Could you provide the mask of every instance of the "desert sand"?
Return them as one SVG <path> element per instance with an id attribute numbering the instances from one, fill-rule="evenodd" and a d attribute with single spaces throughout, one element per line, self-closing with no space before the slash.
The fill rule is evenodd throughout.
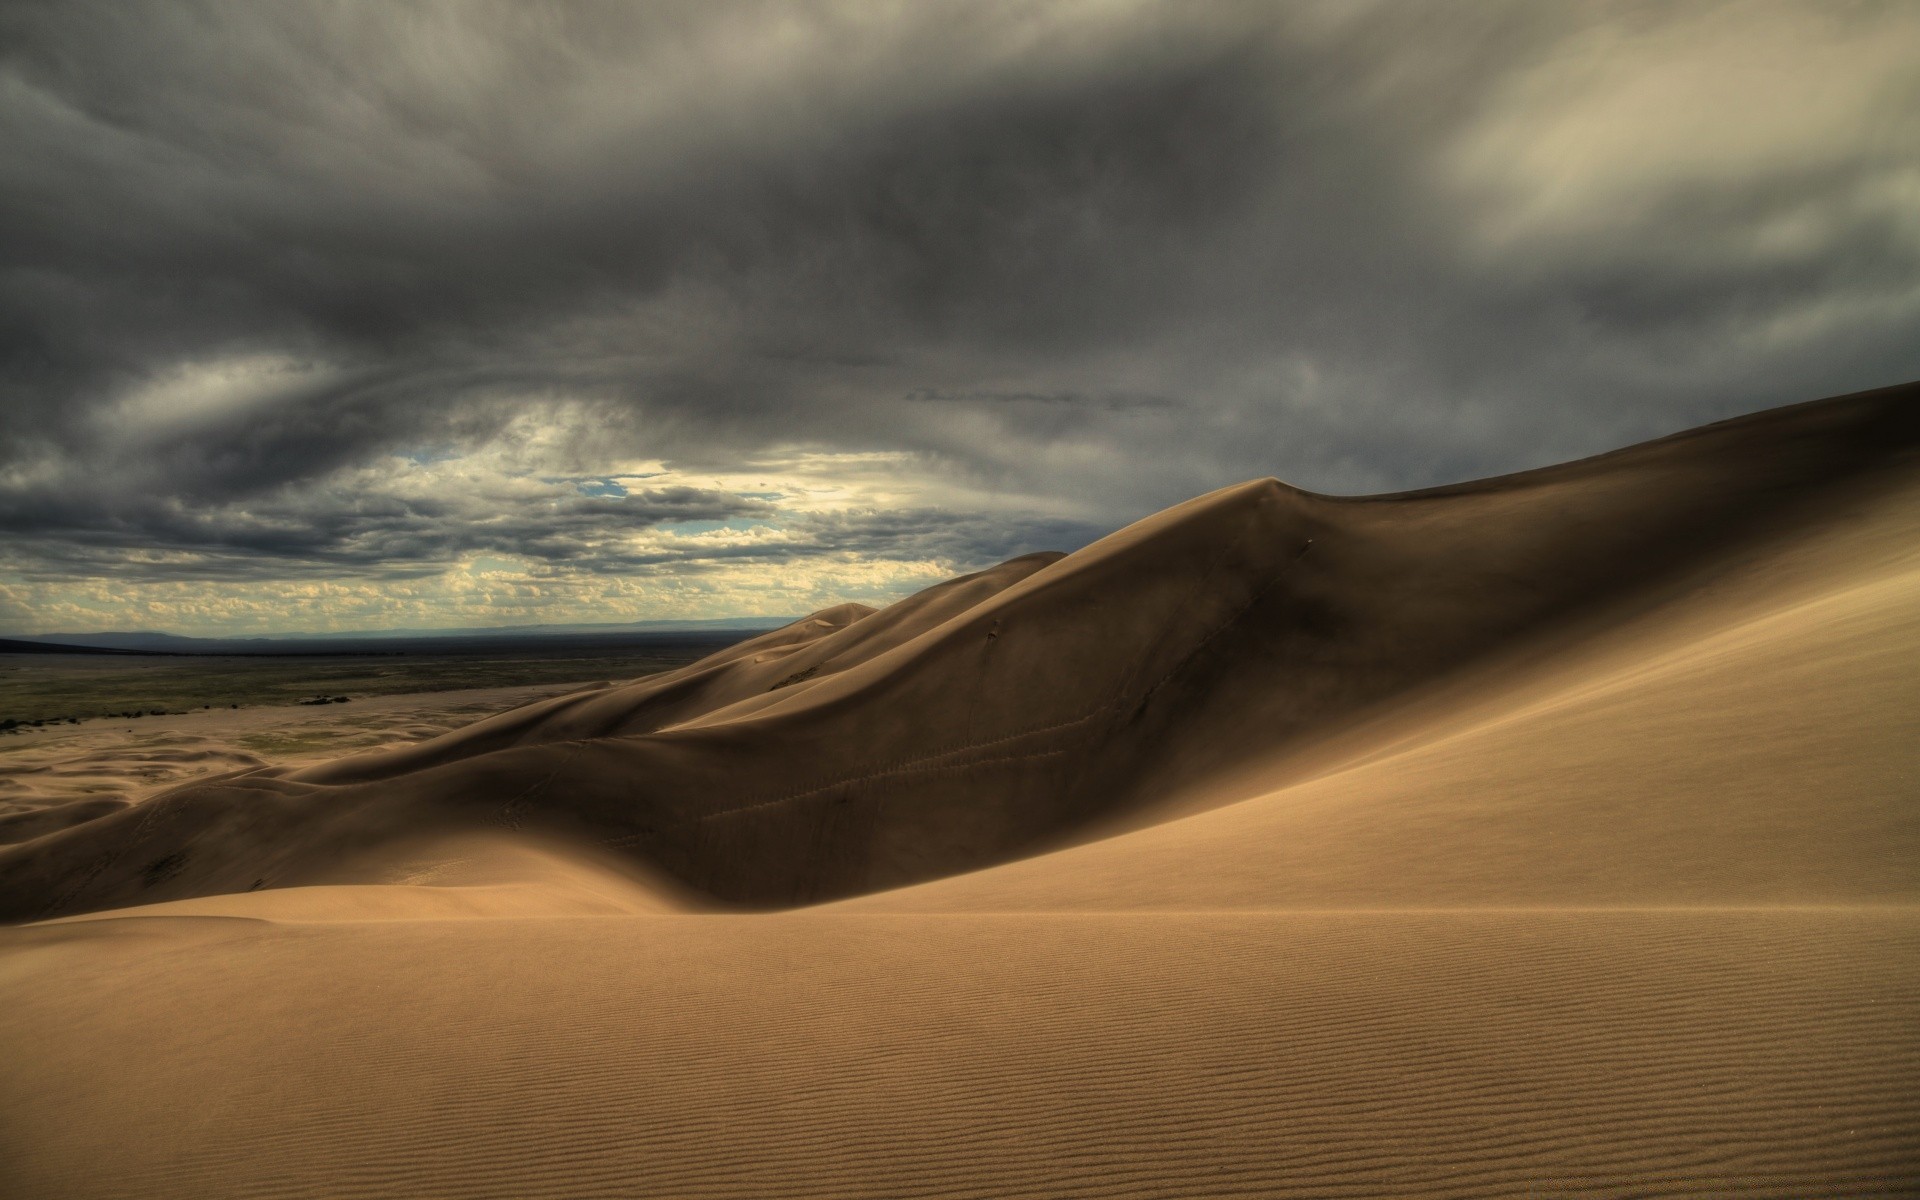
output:
<path id="1" fill-rule="evenodd" d="M 1257 480 L 1173 508 L 1072 555 L 1029 555 L 878 611 L 840 606 L 670 674 L 530 703 L 473 724 L 344 756 L 243 763 L 10 833 L 0 867 L 0 1161 L 10 1196 L 1895 1196 L 1920 1192 L 1920 388 L 1911 386 L 1762 413 L 1559 467 L 1418 493 L 1336 499 Z M 17 818 L 73 802 L 11 795 Z"/>
<path id="2" fill-rule="evenodd" d="M 214 773 L 331 759 L 348 752 L 393 748 L 444 734 L 488 716 L 561 693 L 583 691 L 582 685 L 541 685 L 489 687 L 358 698 L 350 707 L 273 705 L 180 712 L 131 720 L 103 718 L 31 729 L 0 743 L 0 844 L 17 843 L 126 806 L 133 796 L 150 795 L 158 788 Z"/>

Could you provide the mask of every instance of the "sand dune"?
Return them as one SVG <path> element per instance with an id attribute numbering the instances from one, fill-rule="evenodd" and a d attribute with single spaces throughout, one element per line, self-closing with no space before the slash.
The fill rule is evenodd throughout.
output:
<path id="1" fill-rule="evenodd" d="M 362 697 L 350 707 L 267 705 L 146 716 L 136 722 L 107 718 L 34 730 L 28 739 L 10 739 L 0 754 L 0 843 L 27 840 L 7 834 L 6 820 L 28 816 L 76 801 L 145 799 L 160 789 L 213 774 L 264 766 L 268 755 L 281 767 L 336 758 L 372 747 L 398 747 L 469 726 L 494 713 L 519 708 L 559 692 L 578 693 L 581 683 L 563 685 L 539 684 Z"/>
<path id="2" fill-rule="evenodd" d="M 856 907 L 907 910 L 1644 905 L 1907 904 L 1920 898 L 1920 480 L 1911 478 L 1842 510 L 1818 536 L 1775 545 L 1719 570 L 1709 587 L 1626 621 L 1542 661 L 1504 659 L 1350 730 L 1331 746 L 1195 786 L 1166 805 L 1199 814 L 1006 867 L 850 902 Z"/>
<path id="3" fill-rule="evenodd" d="M 1907 913 L 1774 911 L 848 917 L 813 914 L 292 924 L 217 918 L 123 919 L 23 930 L 5 961 L 9 1022 L 43 1034 L 10 1071 L 6 1117 L 17 1196 L 1327 1196 L 1910 1195 L 1915 1184 L 1913 965 L 1920 929 Z"/>
<path id="4" fill-rule="evenodd" d="M 35 924 L 0 933 L 0 1123 L 13 1190 L 28 1196 L 1913 1195 L 1920 1186 L 1920 533 L 1920 386 L 1767 412 L 1563 467 L 1421 493 L 1340 500 L 1261 481 L 1199 498 L 1074 554 L 1023 557 L 877 612 L 843 605 L 669 675 L 540 702 L 414 745 L 191 782 L 0 849 L 0 911 Z"/>
<path id="5" fill-rule="evenodd" d="M 776 907 L 853 895 L 970 870 L 1058 844 L 1084 826 L 1160 800 L 1202 778 L 1300 743 L 1334 723 L 1522 639 L 1552 641 L 1674 596 L 1743 544 L 1784 536 L 1906 462 L 1920 428 L 1909 388 L 1752 416 L 1568 466 L 1424 493 L 1357 501 L 1309 496 L 1270 479 L 1227 489 L 1141 522 L 1071 556 L 1035 555 L 941 586 L 878 614 L 845 605 L 677 672 L 504 715 L 423 745 L 303 770 L 255 769 L 196 784 L 0 854 L 0 916 L 19 919 L 299 882 L 350 853 L 437 827 L 541 828 L 621 850 L 721 903 Z"/>

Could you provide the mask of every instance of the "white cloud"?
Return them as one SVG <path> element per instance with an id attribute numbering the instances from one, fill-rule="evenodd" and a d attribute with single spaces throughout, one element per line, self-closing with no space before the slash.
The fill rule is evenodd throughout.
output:
<path id="1" fill-rule="evenodd" d="M 1674 8 L 1589 24 L 1556 42 L 1539 60 L 1512 72 L 1483 98 L 1478 116 L 1456 133 L 1439 161 L 1444 182 L 1470 198 L 1486 248 L 1534 253 L 1542 240 L 1613 253 L 1634 229 L 1670 220 L 1669 205 L 1709 193 L 1736 206 L 1780 180 L 1842 179 L 1858 190 L 1846 203 L 1874 211 L 1836 213 L 1819 204 L 1765 216 L 1742 250 L 1797 254 L 1827 247 L 1826 224 L 1837 218 L 1871 215 L 1899 218 L 1910 234 L 1920 234 L 1920 206 L 1912 202 L 1916 164 L 1920 158 L 1920 21 L 1910 6 L 1753 3 Z M 1742 214 L 1734 206 L 1722 212 L 1739 224 Z"/>
<path id="2" fill-rule="evenodd" d="M 337 374 L 315 364 L 275 353 L 255 353 L 223 358 L 173 364 L 124 392 L 115 403 L 101 409 L 97 418 L 108 436 L 138 441 L 153 435 L 177 434 L 198 424 L 244 419 L 257 408 L 337 378 Z"/>

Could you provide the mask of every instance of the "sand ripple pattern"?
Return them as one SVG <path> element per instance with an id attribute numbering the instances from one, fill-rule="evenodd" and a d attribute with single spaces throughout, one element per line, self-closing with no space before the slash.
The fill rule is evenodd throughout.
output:
<path id="1" fill-rule="evenodd" d="M 166 957 L 119 954 L 93 979 L 77 942 L 21 950 L 0 1003 L 65 1004 L 22 960 L 93 997 L 63 1051 L 6 1090 L 3 1125 L 36 1152 L 15 1162 L 14 1196 L 928 1197 L 1413 1196 L 1901 1196 L 1920 1186 L 1920 910 L 1768 910 L 706 917 L 411 924 L 341 929 L 208 920 L 198 935 L 169 930 Z M 155 1015 L 238 998 L 252 1015 L 207 1043 Z M 138 940 L 154 921 L 122 920 L 73 937 Z"/>

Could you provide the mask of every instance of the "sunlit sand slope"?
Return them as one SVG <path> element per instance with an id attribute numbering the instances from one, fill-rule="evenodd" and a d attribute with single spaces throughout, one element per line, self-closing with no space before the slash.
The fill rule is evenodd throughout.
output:
<path id="1" fill-rule="evenodd" d="M 1497 662 L 1322 749 L 1332 763 L 1316 775 L 1292 759 L 1197 786 L 1200 814 L 997 869 L 849 902 L 855 908 L 896 910 L 1230 908 L 1466 905 L 1871 904 L 1920 902 L 1920 477 L 1860 499 L 1817 534 L 1755 552 L 1719 571 L 1708 585 L 1545 661 Z"/>
<path id="2" fill-rule="evenodd" d="M 1022 559 L 876 614 L 838 609 L 670 677 L 541 703 L 416 747 L 192 788 L 26 842 L 0 863 L 13 904 L 74 914 L 0 931 L 0 1195 L 31 1197 L 1067 1197 L 1912 1196 L 1920 1193 L 1920 543 L 1911 390 L 1803 408 L 1517 479 L 1390 500 L 1339 502 L 1256 484 L 1202 500 L 1075 556 Z M 838 899 L 772 914 L 712 911 L 725 899 Z M 157 880 L 127 873 L 171 845 L 187 864 Z M 217 884 L 266 865 L 292 873 L 256 892 Z"/>
<path id="3" fill-rule="evenodd" d="M 1770 911 L 844 917 L 809 915 L 275 924 L 224 918 L 126 919 L 16 932 L 0 974 L 10 1045 L 0 1112 L 14 1197 L 557 1197 L 1784 1196 L 1911 1195 L 1920 1184 L 1920 1010 L 1915 987 L 1920 928 L 1911 911 Z"/>
<path id="4" fill-rule="evenodd" d="M 415 747 L 296 770 L 260 768 L 189 786 L 0 852 L 0 915 L 15 920 L 301 882 L 366 848 L 444 828 L 540 829 L 567 833 L 625 854 L 717 902 L 761 907 L 817 902 L 932 879 L 1046 849 L 1263 757 L 1295 748 L 1373 707 L 1516 645 L 1540 651 L 1683 594 L 1727 556 L 1813 528 L 1872 481 L 1907 472 L 1920 429 L 1919 390 L 1911 387 L 1769 412 L 1562 467 L 1423 493 L 1349 501 L 1305 494 L 1268 479 L 1227 489 L 1146 520 L 1071 556 L 1033 555 L 940 587 L 878 613 L 843 606 L 665 677 L 537 705 Z"/>

